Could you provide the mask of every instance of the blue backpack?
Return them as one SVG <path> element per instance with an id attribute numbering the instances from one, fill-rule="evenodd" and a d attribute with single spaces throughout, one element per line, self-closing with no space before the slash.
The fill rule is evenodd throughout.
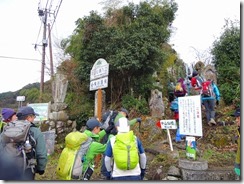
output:
<path id="1" fill-rule="evenodd" d="M 170 105 L 170 109 L 174 112 L 178 112 L 178 98 L 175 98 L 171 103 Z"/>

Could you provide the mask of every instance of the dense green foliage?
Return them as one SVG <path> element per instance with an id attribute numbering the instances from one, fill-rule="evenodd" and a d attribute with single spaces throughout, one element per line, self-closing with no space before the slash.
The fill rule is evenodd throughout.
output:
<path id="1" fill-rule="evenodd" d="M 236 105 L 240 105 L 240 88 L 241 90 L 240 81 L 240 65 L 241 61 L 240 54 L 241 56 L 240 49 L 240 22 L 236 25 L 232 22 L 227 22 L 223 33 L 218 40 L 214 42 L 212 51 L 213 57 L 213 62 L 218 72 L 218 84 L 222 96 L 224 101 L 227 105 L 230 104 L 235 103 Z"/>
<path id="2" fill-rule="evenodd" d="M 66 47 L 66 53 L 70 54 L 77 62 L 76 74 L 84 87 L 89 91 L 90 70 L 97 59 L 104 58 L 109 64 L 109 83 L 108 88 L 104 89 L 106 92 L 106 100 L 111 104 L 120 103 L 124 94 L 129 94 L 135 98 L 139 98 L 148 99 L 152 88 L 155 81 L 152 76 L 155 71 L 160 71 L 164 62 L 168 59 L 169 55 L 163 50 L 163 45 L 169 40 L 171 31 L 169 27 L 172 23 L 175 17 L 175 13 L 177 10 L 177 5 L 172 0 L 170 3 L 166 1 L 153 1 L 149 2 L 141 2 L 138 6 L 132 3 L 119 9 L 112 10 L 108 10 L 103 18 L 95 12 L 91 12 L 89 16 L 77 20 L 77 26 L 73 34 L 70 38 L 63 41 L 63 46 Z M 93 94 L 94 92 L 89 92 Z"/>

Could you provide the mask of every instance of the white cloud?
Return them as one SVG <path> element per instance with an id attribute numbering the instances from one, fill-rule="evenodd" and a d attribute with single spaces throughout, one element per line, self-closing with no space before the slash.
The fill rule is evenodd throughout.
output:
<path id="1" fill-rule="evenodd" d="M 172 25 L 172 26 L 177 28 L 171 39 L 171 44 L 174 44 L 174 49 L 178 52 L 180 57 L 184 62 L 189 63 L 197 62 L 196 53 L 195 49 L 199 52 L 203 52 L 209 50 L 212 46 L 213 42 L 220 36 L 223 30 L 222 28 L 225 24 L 225 19 L 236 20 L 240 20 L 240 1 L 234 0 L 228 0 L 224 1 L 218 0 L 176 0 L 178 7 L 177 15 L 175 20 Z"/>

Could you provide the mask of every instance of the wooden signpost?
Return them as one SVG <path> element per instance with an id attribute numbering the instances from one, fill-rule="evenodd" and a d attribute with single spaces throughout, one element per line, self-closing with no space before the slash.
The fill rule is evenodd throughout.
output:
<path id="1" fill-rule="evenodd" d="M 91 71 L 90 72 L 90 91 L 94 90 L 98 90 L 97 93 L 97 111 L 96 113 L 99 120 L 101 121 L 102 113 L 102 90 L 100 89 L 108 87 L 108 79 L 109 69 L 109 65 L 105 59 L 99 58 L 94 64 Z"/>

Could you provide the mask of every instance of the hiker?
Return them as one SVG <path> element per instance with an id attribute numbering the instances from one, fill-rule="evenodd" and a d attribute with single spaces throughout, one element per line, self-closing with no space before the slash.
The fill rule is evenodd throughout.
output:
<path id="1" fill-rule="evenodd" d="M 107 171 L 107 180 L 143 180 L 145 174 L 146 164 L 146 155 L 144 149 L 140 140 L 134 135 L 133 131 L 130 131 L 130 125 L 128 120 L 126 117 L 122 117 L 115 123 L 118 133 L 116 136 L 111 137 L 107 145 L 105 153 L 105 164 Z M 128 147 L 130 149 L 128 152 Z"/>
<path id="2" fill-rule="evenodd" d="M 3 108 L 2 111 L 1 115 L 2 113 L 3 122 L 0 122 L 0 132 L 2 132 L 4 125 L 7 125 L 5 124 L 16 120 L 17 120 L 16 112 L 12 109 L 10 108 Z"/>
<path id="3" fill-rule="evenodd" d="M 127 110 L 125 108 L 121 108 L 118 114 L 115 118 L 114 122 L 116 123 L 119 119 L 119 118 L 124 117 L 129 118 L 129 114 Z M 132 125 L 134 125 L 136 122 L 141 123 L 141 118 L 135 118 L 131 120 L 129 120 L 129 124 Z"/>
<path id="4" fill-rule="evenodd" d="M 83 132 L 86 134 L 94 140 L 94 141 L 98 142 L 102 141 L 101 140 L 105 135 L 110 133 L 110 132 L 114 127 L 114 125 L 107 126 L 107 128 L 102 130 L 101 132 L 101 129 L 99 129 L 103 126 L 102 125 L 98 120 L 97 118 L 93 117 L 89 119 L 86 123 L 86 130 Z"/>
<path id="5" fill-rule="evenodd" d="M 237 152 L 235 161 L 234 166 L 234 170 L 237 176 L 240 177 L 240 156 L 241 158 L 240 151 L 241 150 L 240 143 L 241 145 L 240 140 L 240 108 L 237 108 L 235 112 L 232 116 L 233 116 L 237 119 L 235 121 L 238 128 L 238 132 L 237 130 L 238 135 L 237 144 L 238 144 L 237 148 Z"/>
<path id="6" fill-rule="evenodd" d="M 102 125 L 98 120 L 97 118 L 93 117 L 88 120 L 86 124 L 87 129 L 83 132 L 90 137 L 95 141 L 100 143 L 100 142 L 104 145 L 106 145 L 107 141 L 108 140 L 110 135 L 112 135 L 111 132 L 114 128 L 114 124 L 113 123 L 105 122 L 108 124 L 106 129 L 100 130 Z M 102 164 L 101 168 L 103 168 L 101 171 L 102 175 L 104 173 L 104 157 L 102 157 Z M 100 160 L 100 156 L 99 154 L 95 155 L 98 156 L 97 160 Z M 115 134 L 117 134 L 117 132 L 112 133 Z M 105 138 L 106 138 L 106 140 L 102 139 Z M 103 125 L 106 123 L 104 122 L 102 123 L 104 123 Z M 101 152 L 104 153 L 104 152 L 105 151 Z"/>
<path id="7" fill-rule="evenodd" d="M 184 79 L 183 78 L 179 78 L 175 87 L 174 93 L 175 99 L 171 102 L 171 106 L 170 108 L 173 112 L 174 114 L 173 119 L 175 119 L 178 125 L 177 131 L 176 132 L 175 141 L 176 143 L 181 142 L 182 142 L 185 137 L 185 135 L 181 134 L 180 135 L 179 122 L 179 114 L 178 101 L 178 97 L 183 97 L 187 95 L 187 91 L 186 86 L 184 83 Z"/>
<path id="8" fill-rule="evenodd" d="M 211 94 L 209 95 L 204 95 L 202 90 L 201 95 L 201 99 L 203 106 L 204 104 L 206 115 L 207 121 L 209 126 L 216 125 L 215 116 L 215 105 L 219 105 L 220 95 L 219 89 L 218 88 L 216 84 L 210 79 L 206 80 L 210 82 L 210 84 L 211 84 L 209 89 Z"/>
<path id="9" fill-rule="evenodd" d="M 98 142 L 92 140 L 92 138 L 87 135 L 78 131 L 74 132 L 70 132 L 65 138 L 65 145 L 66 145 L 60 156 L 59 161 L 57 167 L 57 174 L 60 180 L 90 180 L 91 176 L 92 176 L 95 165 L 94 162 L 96 155 L 104 153 L 104 152 L 106 148 L 106 144 L 102 144 Z"/>
<path id="10" fill-rule="evenodd" d="M 196 70 L 194 70 L 192 74 L 191 81 L 191 85 L 192 87 L 190 89 L 190 95 L 199 95 L 200 93 L 201 88 L 201 84 L 204 80 L 203 77 L 200 76 Z"/>
<path id="11" fill-rule="evenodd" d="M 184 79 L 183 78 L 179 78 L 176 84 L 174 91 L 174 96 L 178 98 L 178 97 L 182 97 L 187 95 L 187 91 L 186 86 L 184 83 Z"/>
<path id="12" fill-rule="evenodd" d="M 102 120 L 103 122 L 108 121 L 111 126 L 114 126 L 114 128 L 109 131 L 107 135 L 105 135 L 103 142 L 103 143 L 107 143 L 108 139 L 113 136 L 117 134 L 117 129 L 114 125 L 121 117 L 125 117 L 128 118 L 128 112 L 125 108 L 121 108 L 120 111 L 109 111 L 104 113 L 102 117 Z M 100 177 L 106 177 L 107 170 L 106 169 L 104 160 L 105 156 L 104 153 L 102 159 L 101 172 L 102 176 Z M 129 121 L 130 126 L 131 125 L 133 125 L 137 122 L 141 123 L 141 118 L 135 118 Z"/>
<path id="13" fill-rule="evenodd" d="M 101 143 L 106 144 L 108 142 L 109 138 L 117 134 L 117 130 L 115 126 L 114 125 L 114 121 L 118 113 L 118 111 L 114 110 L 109 110 L 105 112 L 104 112 L 102 116 L 102 122 L 103 124 L 107 123 L 110 125 L 108 126 L 113 126 L 114 128 L 110 130 L 111 131 L 107 133 L 103 138 L 101 142 Z M 102 156 L 102 161 L 100 162 L 102 162 L 100 170 L 101 174 L 101 178 L 104 179 L 106 179 L 106 175 L 107 171 L 105 166 L 104 157 L 105 157 L 104 152 Z"/>
<path id="14" fill-rule="evenodd" d="M 10 158 L 9 158 L 7 154 L 1 154 L 0 159 L 0 180 L 24 180 L 22 173 L 22 171 L 16 167 L 16 164 L 14 160 Z"/>
<path id="15" fill-rule="evenodd" d="M 28 139 L 30 148 L 34 148 L 30 153 L 31 155 L 27 154 L 26 152 L 27 159 L 30 156 L 36 157 L 35 158 L 31 158 L 33 162 L 32 163 L 28 163 L 30 167 L 27 167 L 24 171 L 23 176 L 24 180 L 34 180 L 35 176 L 35 173 L 42 175 L 44 174 L 47 162 L 47 154 L 45 141 L 44 137 L 39 128 L 38 128 L 33 124 L 35 117 L 39 115 L 38 114 L 34 112 L 33 108 L 28 106 L 23 106 L 17 113 L 18 121 L 11 122 L 7 125 L 4 127 L 9 128 L 7 127 L 9 124 L 9 127 L 14 126 L 15 122 L 19 122 L 29 123 L 31 124 L 30 129 L 30 134 L 34 140 L 29 140 Z M 1 151 L 5 150 L 5 145 L 7 145 L 8 144 L 4 142 L 3 136 L 3 132 L 1 135 Z M 33 150 L 35 150 L 34 152 L 33 154 Z M 33 161 L 36 160 L 36 162 Z"/>

